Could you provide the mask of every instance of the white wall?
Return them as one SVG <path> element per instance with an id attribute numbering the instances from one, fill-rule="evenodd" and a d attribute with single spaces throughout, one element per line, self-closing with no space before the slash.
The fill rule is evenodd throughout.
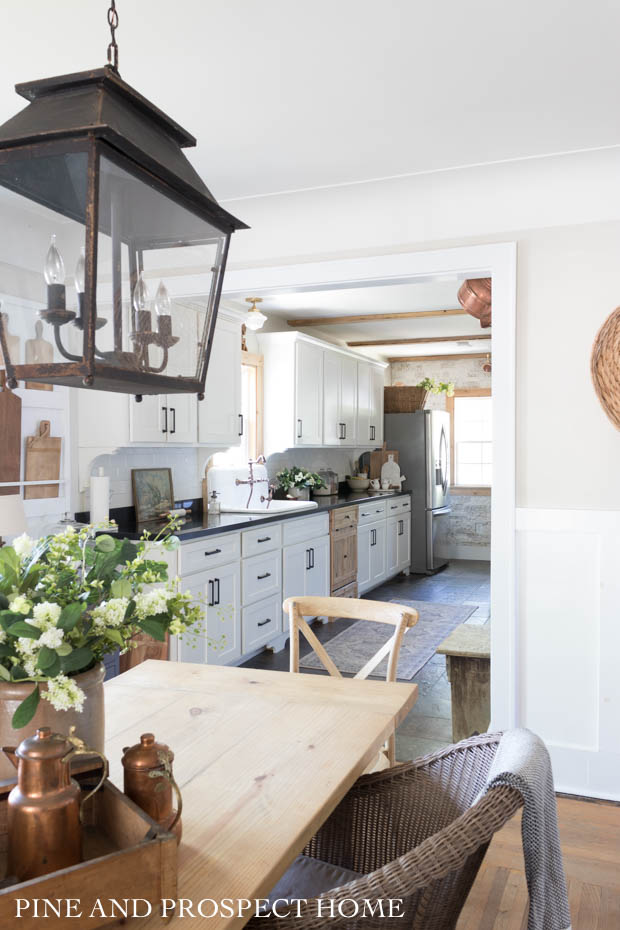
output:
<path id="1" fill-rule="evenodd" d="M 518 555 L 520 723 L 538 730 L 551 747 L 559 789 L 618 798 L 620 678 L 609 669 L 618 654 L 618 573 L 620 488 L 620 437 L 598 406 L 589 378 L 589 352 L 597 329 L 620 300 L 620 149 L 616 149 L 228 203 L 253 229 L 235 235 L 230 267 L 248 267 L 509 240 L 518 242 L 517 345 L 517 445 Z"/>

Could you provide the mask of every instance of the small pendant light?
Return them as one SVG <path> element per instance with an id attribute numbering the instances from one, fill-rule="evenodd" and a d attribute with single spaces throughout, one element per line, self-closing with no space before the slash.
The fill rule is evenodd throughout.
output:
<path id="1" fill-rule="evenodd" d="M 253 297 L 251 298 L 246 298 L 246 302 L 252 304 L 245 320 L 246 327 L 254 332 L 262 328 L 267 319 L 266 315 L 261 312 L 257 307 L 256 304 L 262 302 L 262 298 Z"/>

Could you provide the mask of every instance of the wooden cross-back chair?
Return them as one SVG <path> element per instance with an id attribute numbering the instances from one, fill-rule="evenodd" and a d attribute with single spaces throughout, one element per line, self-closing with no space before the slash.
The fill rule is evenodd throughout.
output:
<path id="1" fill-rule="evenodd" d="M 366 679 L 388 655 L 388 660 L 386 676 L 386 682 L 396 682 L 399 654 L 404 634 L 417 623 L 419 616 L 415 609 L 394 603 L 348 598 L 302 596 L 286 598 L 282 607 L 289 618 L 290 642 L 290 672 L 299 673 L 299 634 L 302 633 L 329 674 L 334 677 L 344 677 L 306 621 L 305 617 L 326 617 L 330 619 L 341 618 L 382 623 L 394 628 L 391 636 L 355 675 L 355 679 Z M 368 768 L 373 771 L 395 764 L 395 735 L 391 734 L 378 760 Z"/>

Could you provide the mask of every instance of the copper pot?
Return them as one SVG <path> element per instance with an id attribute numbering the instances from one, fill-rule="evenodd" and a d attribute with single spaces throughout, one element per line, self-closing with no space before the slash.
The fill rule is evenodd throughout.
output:
<path id="1" fill-rule="evenodd" d="M 100 753 L 104 751 L 105 730 L 104 721 L 104 700 L 103 681 L 106 673 L 103 664 L 99 664 L 93 668 L 75 676 L 75 681 L 86 694 L 86 699 L 81 713 L 74 710 L 56 711 L 48 700 L 40 700 L 34 717 L 27 726 L 18 730 L 13 729 L 11 722 L 14 713 L 18 706 L 33 690 L 32 682 L 21 683 L 0 681 L 0 746 L 14 746 L 33 733 L 38 728 L 48 726 L 54 732 L 68 733 L 72 725 L 87 745 Z M 9 761 L 0 754 L 0 779 L 14 778 L 14 769 Z M 44 692 L 47 688 L 46 684 L 39 684 L 40 690 Z"/>
<path id="2" fill-rule="evenodd" d="M 17 769 L 17 784 L 9 794 L 7 805 L 8 875 L 17 877 L 19 881 L 26 881 L 79 863 L 82 857 L 81 806 L 102 784 L 107 774 L 107 765 L 96 788 L 84 797 L 78 784 L 70 776 L 70 761 L 77 754 L 88 754 L 88 750 L 80 740 L 53 733 L 49 727 L 40 727 L 34 735 L 23 740 L 17 748 L 3 747 L 3 752 Z"/>
<path id="3" fill-rule="evenodd" d="M 492 305 L 492 278 L 466 279 L 459 289 L 457 297 L 462 307 L 471 315 L 479 320 L 481 327 L 486 328 L 491 325 Z"/>
<path id="4" fill-rule="evenodd" d="M 124 792 L 155 821 L 166 830 L 174 832 L 180 842 L 182 831 L 181 819 L 182 803 L 181 794 L 172 772 L 173 753 L 166 744 L 157 742 L 153 733 L 144 733 L 140 738 L 140 743 L 123 749 L 122 763 L 124 770 Z M 176 796 L 177 808 L 173 809 L 173 796 Z"/>

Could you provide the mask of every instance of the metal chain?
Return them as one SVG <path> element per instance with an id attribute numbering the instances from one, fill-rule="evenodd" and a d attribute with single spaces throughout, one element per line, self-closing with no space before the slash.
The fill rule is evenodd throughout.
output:
<path id="1" fill-rule="evenodd" d="M 118 50 L 118 45 L 115 38 L 115 32 L 119 23 L 119 18 L 117 13 L 115 0 L 110 0 L 110 7 L 107 13 L 107 18 L 110 29 L 111 39 L 107 49 L 107 54 L 108 64 L 118 73 L 118 61 L 119 57 Z"/>

